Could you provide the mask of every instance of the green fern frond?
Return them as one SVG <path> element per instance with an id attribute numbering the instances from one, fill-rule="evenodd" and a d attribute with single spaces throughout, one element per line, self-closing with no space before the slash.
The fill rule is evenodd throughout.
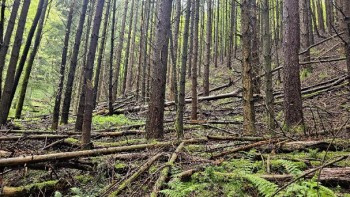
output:
<path id="1" fill-rule="evenodd" d="M 298 175 L 302 174 L 302 172 L 297 165 L 296 166 L 293 162 L 286 160 L 278 160 L 286 170 L 286 171 L 294 176 L 298 176 Z"/>
<path id="2" fill-rule="evenodd" d="M 278 188 L 279 187 L 275 184 L 262 178 L 257 175 L 250 174 L 246 174 L 242 173 L 242 177 L 249 181 L 251 183 L 255 186 L 259 193 L 266 197 L 272 196 L 277 190 Z"/>

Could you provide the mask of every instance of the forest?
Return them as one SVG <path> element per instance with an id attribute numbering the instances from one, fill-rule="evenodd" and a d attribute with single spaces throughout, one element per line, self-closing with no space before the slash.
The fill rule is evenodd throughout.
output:
<path id="1" fill-rule="evenodd" d="M 347 0 L 115 0 L 0 0 L 0 197 L 20 196 L 89 197 L 97 196 L 206 197 L 296 197 L 350 197 L 350 4 Z"/>

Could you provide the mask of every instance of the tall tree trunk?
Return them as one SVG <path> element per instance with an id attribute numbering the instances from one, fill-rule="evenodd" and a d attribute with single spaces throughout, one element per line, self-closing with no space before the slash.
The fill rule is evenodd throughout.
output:
<path id="1" fill-rule="evenodd" d="M 197 67 L 199 39 L 199 8 L 200 2 L 201 1 L 197 0 L 195 2 L 195 20 L 194 25 L 193 50 L 192 69 L 192 102 L 191 119 L 193 120 L 197 120 L 198 118 L 197 114 L 198 108 L 198 99 L 197 88 L 198 84 L 197 79 Z"/>
<path id="2" fill-rule="evenodd" d="M 275 128 L 274 119 L 274 105 L 273 88 L 272 78 L 271 51 L 272 45 L 271 41 L 270 20 L 270 5 L 269 0 L 264 0 L 263 5 L 262 16 L 263 38 L 263 62 L 265 70 L 265 92 L 266 94 L 265 101 L 267 109 L 267 125 L 269 130 L 271 131 Z"/>
<path id="3" fill-rule="evenodd" d="M 48 4 L 48 0 L 44 0 L 44 4 L 41 13 L 40 21 L 36 33 L 35 37 L 34 46 L 30 54 L 27 66 L 25 69 L 25 73 L 23 79 L 22 86 L 19 94 L 19 98 L 15 113 L 15 118 L 20 118 L 23 107 L 24 102 L 27 88 L 30 76 L 30 75 L 37 52 L 39 48 L 43 29 L 44 27 L 45 15 L 47 8 Z"/>
<path id="4" fill-rule="evenodd" d="M 243 89 L 243 116 L 244 120 L 243 127 L 244 131 L 250 133 L 255 133 L 255 116 L 253 96 L 253 84 L 252 77 L 253 73 L 251 52 L 252 36 L 253 31 L 252 30 L 252 24 L 250 23 L 250 19 L 251 5 L 249 0 L 241 0 L 241 25 L 242 45 L 243 73 L 242 79 Z"/>
<path id="5" fill-rule="evenodd" d="M 300 45 L 300 26 L 299 9 L 299 5 L 298 0 L 290 0 L 284 2 L 283 11 L 284 37 L 283 45 L 284 67 L 284 78 L 283 82 L 284 90 L 284 99 L 285 119 L 285 123 L 288 129 L 294 126 L 303 125 L 303 114 L 302 110 L 301 89 L 300 75 L 299 58 L 298 54 Z"/>
<path id="6" fill-rule="evenodd" d="M 3 79 L 2 78 L 4 67 L 5 67 L 6 57 L 10 43 L 16 20 L 17 15 L 21 0 L 15 0 L 13 4 L 11 13 L 7 26 L 6 33 L 1 46 L 0 53 L 0 100 L 2 97 L 2 83 Z"/>
<path id="7" fill-rule="evenodd" d="M 135 0 L 132 0 L 131 6 L 131 10 L 129 20 L 129 24 L 127 42 L 125 57 L 124 61 L 124 65 L 123 78 L 122 91 L 121 91 L 124 97 L 126 96 L 125 94 L 127 77 L 128 73 L 129 61 L 129 56 L 131 56 L 129 52 L 130 52 L 130 46 L 132 34 L 132 27 L 134 16 L 134 8 Z M 138 10 L 138 3 L 137 1 L 136 9 L 137 10 Z M 136 11 L 136 15 L 137 15 L 137 11 Z"/>
<path id="8" fill-rule="evenodd" d="M 82 91 L 85 91 L 86 96 L 85 105 L 83 124 L 82 135 L 81 143 L 83 148 L 88 148 L 90 144 L 91 140 L 91 124 L 92 120 L 93 102 L 93 83 L 92 85 L 93 70 L 95 58 L 96 51 L 98 43 L 99 34 L 102 17 L 104 4 L 104 0 L 98 0 L 95 13 L 93 26 L 91 35 L 90 40 L 89 50 L 87 58 L 87 63 L 85 67 L 84 78 L 85 83 L 84 84 Z"/>
<path id="9" fill-rule="evenodd" d="M 181 0 L 176 0 L 176 10 L 175 19 L 173 31 L 173 48 L 169 50 L 173 51 L 172 65 L 171 73 L 170 92 L 170 100 L 178 100 L 177 95 L 177 82 L 176 78 L 177 74 L 177 69 L 178 45 L 179 39 L 178 41 L 179 35 L 180 22 L 181 14 Z"/>
<path id="10" fill-rule="evenodd" d="M 96 70 L 94 79 L 93 98 L 93 108 L 95 109 L 97 101 L 97 96 L 100 78 L 101 69 L 103 54 L 105 50 L 105 46 L 107 37 L 107 32 L 109 17 L 110 8 L 110 4 L 112 0 L 108 0 L 108 1 L 106 5 L 106 10 L 104 18 L 103 27 L 102 38 L 98 53 L 98 57 Z"/>
<path id="11" fill-rule="evenodd" d="M 83 123 L 83 119 L 85 107 L 85 100 L 86 100 L 85 96 L 85 91 L 83 91 L 84 86 L 86 83 L 85 76 L 84 78 L 85 72 L 85 68 L 87 64 L 88 54 L 89 45 L 90 31 L 93 27 L 92 21 L 93 19 L 96 0 L 92 0 L 91 2 L 90 0 L 90 7 L 87 14 L 88 18 L 86 29 L 85 38 L 85 43 L 82 63 L 80 69 L 81 74 L 80 74 L 78 91 L 75 91 L 77 95 L 77 111 L 75 125 L 75 131 L 79 132 L 82 131 Z"/>
<path id="12" fill-rule="evenodd" d="M 123 16 L 121 25 L 121 29 L 119 33 L 119 40 L 117 48 L 116 57 L 116 67 L 114 76 L 113 93 L 113 101 L 115 101 L 118 91 L 119 79 L 121 63 L 123 46 L 124 42 L 124 35 L 126 23 L 126 19 L 128 8 L 128 6 L 129 0 L 125 0 Z"/>
<path id="13" fill-rule="evenodd" d="M 235 17 L 236 13 L 235 12 L 236 7 L 236 3 L 237 2 L 233 1 L 231 3 L 230 18 L 231 16 L 230 28 L 230 32 L 228 37 L 229 41 L 228 48 L 227 67 L 230 69 L 232 69 L 232 57 L 233 41 L 235 33 Z"/>
<path id="14" fill-rule="evenodd" d="M 25 26 L 28 12 L 31 1 L 29 0 L 24 0 L 20 16 L 17 27 L 14 43 L 12 48 L 11 55 L 8 67 L 3 91 L 0 104 L 0 123 L 1 125 L 6 123 L 11 105 L 11 94 L 13 89 L 15 72 L 18 61 L 22 43 L 24 30 L 25 30 Z"/>
<path id="15" fill-rule="evenodd" d="M 309 19 L 309 15 L 308 2 L 311 0 L 299 0 L 300 18 L 300 47 L 301 51 L 303 51 L 307 49 L 310 45 L 310 34 L 309 23 L 311 22 Z M 305 62 L 311 61 L 310 60 L 310 50 L 307 50 L 307 52 L 302 55 L 301 54 L 300 61 Z"/>
<path id="16" fill-rule="evenodd" d="M 332 27 L 334 24 L 334 20 L 333 5 L 332 1 L 325 0 L 327 1 L 325 1 L 326 13 L 326 23 L 328 31 L 328 33 L 332 34 L 331 33 L 333 32 L 333 28 Z"/>
<path id="17" fill-rule="evenodd" d="M 203 83 L 203 95 L 205 96 L 209 96 L 209 80 L 210 66 L 211 50 L 212 32 L 212 2 L 213 1 L 209 0 L 207 2 L 207 9 L 208 9 L 207 13 L 208 17 L 207 22 L 206 46 L 204 70 Z"/>
<path id="18" fill-rule="evenodd" d="M 178 138 L 183 138 L 184 134 L 183 129 L 183 120 L 185 104 L 185 90 L 186 72 L 186 68 L 188 53 L 188 46 L 189 28 L 191 12 L 191 1 L 189 0 L 187 1 L 186 10 L 185 23 L 183 35 L 182 46 L 182 56 L 180 72 L 179 93 L 178 98 L 179 96 L 179 98 L 176 115 L 176 121 L 175 126 Z"/>
<path id="19" fill-rule="evenodd" d="M 346 56 L 347 69 L 349 85 L 350 87 L 350 5 L 347 1 L 343 1 L 343 5 L 342 7 L 344 15 L 343 14 L 342 25 L 343 30 L 345 33 L 344 39 L 346 42 L 344 44 Z"/>
<path id="20" fill-rule="evenodd" d="M 325 32 L 324 16 L 323 9 L 323 1 L 316 0 L 317 12 L 318 23 L 319 29 L 320 29 L 322 34 L 326 33 Z"/>
<path id="21" fill-rule="evenodd" d="M 253 71 L 252 75 L 253 81 L 253 93 L 256 94 L 260 94 L 260 86 L 261 82 L 259 76 L 261 71 L 261 67 L 259 61 L 259 38 L 258 36 L 259 32 L 259 28 L 257 16 L 257 9 L 258 11 L 257 5 L 255 0 L 251 1 L 250 21 L 251 25 L 252 25 L 251 29 L 252 33 L 251 54 L 252 52 L 251 59 L 252 67 Z"/>
<path id="22" fill-rule="evenodd" d="M 61 105 L 62 93 L 64 83 L 65 67 L 66 69 L 67 56 L 69 44 L 70 35 L 73 17 L 74 9 L 76 0 L 73 0 L 73 1 L 70 6 L 70 10 L 68 15 L 66 27 L 65 32 L 65 36 L 64 43 L 61 60 L 60 71 L 58 89 L 56 94 L 53 112 L 53 119 L 51 127 L 51 129 L 56 130 L 57 130 L 58 126 L 59 117 L 60 105 Z"/>
<path id="23" fill-rule="evenodd" d="M 1 52 L 1 48 L 3 44 L 4 34 L 4 30 L 5 16 L 6 4 L 6 0 L 2 0 L 1 3 L 0 18 L 0 50 Z M 0 91 L 1 93 L 1 88 Z"/>
<path id="24" fill-rule="evenodd" d="M 85 21 L 85 17 L 89 1 L 90 0 L 84 0 L 83 3 L 81 13 L 77 30 L 75 38 L 75 41 L 72 53 L 72 55 L 70 63 L 70 67 L 67 80 L 66 85 L 63 104 L 62 108 L 61 123 L 66 124 L 68 124 L 68 119 L 70 106 L 71 102 L 72 92 L 72 88 L 73 86 L 78 58 L 80 46 L 83 30 L 84 25 Z"/>
<path id="25" fill-rule="evenodd" d="M 219 52 L 218 54 L 219 38 L 219 30 L 220 8 L 220 0 L 217 0 L 217 4 L 216 19 L 215 37 L 215 46 L 214 51 L 215 49 L 214 62 L 215 68 L 219 67 L 218 66 L 218 60 Z"/>
<path id="26" fill-rule="evenodd" d="M 145 42 L 144 43 L 145 37 L 145 32 L 144 34 L 145 28 L 145 17 L 146 19 L 145 13 L 146 5 L 145 1 L 142 1 L 141 17 L 140 30 L 140 34 L 139 49 L 138 64 L 137 69 L 136 88 L 136 100 L 139 100 L 140 94 L 141 79 L 143 79 L 143 73 L 144 75 L 143 68 L 143 64 L 142 64 L 144 52 Z M 142 87 L 141 88 L 142 90 Z"/>
<path id="27" fill-rule="evenodd" d="M 308 23 L 309 27 L 308 25 L 309 31 L 309 36 L 310 44 L 313 45 L 314 43 L 314 32 L 313 27 L 315 26 L 316 28 L 316 21 L 315 19 L 315 24 L 313 24 L 312 15 L 313 17 L 313 13 L 314 9 L 313 11 L 311 7 L 311 3 L 310 1 L 312 0 L 306 0 L 307 12 L 308 12 L 307 19 L 309 21 Z"/>
<path id="28" fill-rule="evenodd" d="M 32 23 L 31 27 L 27 36 L 27 39 L 24 48 L 22 52 L 21 58 L 16 70 L 15 78 L 14 79 L 13 86 L 11 94 L 11 103 L 12 101 L 14 96 L 20 79 L 24 66 L 26 62 L 33 38 L 38 23 L 41 15 L 44 3 L 44 0 L 40 0 L 38 5 L 36 13 Z"/>
<path id="29" fill-rule="evenodd" d="M 157 23 L 156 40 L 154 47 L 151 87 L 150 95 L 150 99 L 147 119 L 146 124 L 146 135 L 147 139 L 158 139 L 163 137 L 164 133 L 163 119 L 164 117 L 164 101 L 165 97 L 166 75 L 168 52 L 169 34 L 170 24 L 172 5 L 172 0 L 165 0 L 160 2 L 158 13 Z"/>
<path id="30" fill-rule="evenodd" d="M 134 63 L 136 54 L 133 53 L 137 52 L 136 47 L 136 39 L 137 31 L 138 19 L 139 13 L 138 15 L 139 7 L 138 9 L 139 5 L 140 2 L 137 0 L 137 7 L 135 15 L 135 20 L 133 29 L 133 31 L 134 29 L 131 43 L 131 47 L 130 64 L 126 80 L 126 90 L 124 93 L 124 95 L 133 90 L 132 86 L 134 75 Z M 141 8 L 142 10 L 142 6 L 141 4 Z"/>
<path id="31" fill-rule="evenodd" d="M 113 115 L 113 76 L 113 63 L 114 45 L 115 34 L 116 18 L 116 1 L 118 0 L 113 0 L 113 12 L 112 17 L 111 34 L 111 38 L 110 42 L 111 50 L 110 48 L 109 66 L 109 86 L 108 93 L 109 91 L 108 98 L 108 103 L 109 115 Z"/>
<path id="32" fill-rule="evenodd" d="M 150 11 L 150 7 L 151 1 L 149 0 L 147 0 L 145 5 L 144 14 L 144 18 L 143 37 L 142 52 L 142 61 L 141 66 L 142 64 L 141 71 L 142 78 L 141 89 L 141 97 L 142 101 L 145 101 L 146 93 L 146 83 L 147 77 L 146 73 L 147 65 L 147 57 L 148 39 L 148 33 L 149 29 L 150 17 L 151 12 Z"/>
<path id="33" fill-rule="evenodd" d="M 189 48 L 188 65 L 188 69 L 187 73 L 189 79 L 190 78 L 192 74 L 192 64 L 193 52 L 194 34 L 195 16 L 195 8 L 194 4 L 195 0 L 194 0 L 190 2 L 192 3 L 191 7 L 192 11 L 191 13 L 190 34 L 190 39 Z"/>

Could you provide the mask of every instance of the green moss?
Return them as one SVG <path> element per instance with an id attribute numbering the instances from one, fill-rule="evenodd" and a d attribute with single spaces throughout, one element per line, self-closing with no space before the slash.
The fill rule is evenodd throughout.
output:
<path id="1" fill-rule="evenodd" d="M 67 138 L 63 141 L 70 144 L 79 144 L 80 142 L 80 141 L 74 138 Z"/>
<path id="2" fill-rule="evenodd" d="M 117 161 L 114 165 L 114 167 L 116 170 L 125 169 L 127 166 L 127 164 L 120 162 Z"/>
<path id="3" fill-rule="evenodd" d="M 124 115 L 118 115 L 108 116 L 96 115 L 98 116 L 94 116 L 92 121 L 95 127 L 98 128 L 108 128 L 112 126 L 130 125 L 135 124 L 140 124 L 143 122 L 141 121 L 135 121 L 131 120 Z"/>
<path id="4" fill-rule="evenodd" d="M 89 175 L 77 175 L 79 176 L 75 176 L 75 179 L 81 183 L 82 184 L 86 184 L 90 182 L 94 179 L 94 177 Z"/>

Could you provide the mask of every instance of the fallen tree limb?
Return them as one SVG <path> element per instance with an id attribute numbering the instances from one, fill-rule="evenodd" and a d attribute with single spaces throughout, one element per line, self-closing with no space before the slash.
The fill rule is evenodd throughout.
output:
<path id="1" fill-rule="evenodd" d="M 162 154 L 160 153 L 154 156 L 144 164 L 132 175 L 127 179 L 121 183 L 117 189 L 111 193 L 110 192 L 114 189 L 115 185 L 114 184 L 103 194 L 100 196 L 107 196 L 105 195 L 112 196 L 117 196 L 123 190 L 130 185 L 132 181 L 133 181 L 137 178 L 149 168 Z"/>
<path id="2" fill-rule="evenodd" d="M 155 184 L 153 188 L 152 192 L 150 196 L 153 197 L 157 197 L 160 190 L 162 186 L 166 180 L 168 176 L 171 166 L 174 165 L 175 160 L 177 159 L 178 153 L 182 150 L 184 146 L 184 142 L 180 143 L 180 144 L 172 155 L 167 164 L 169 166 L 167 166 L 161 171 L 160 175 Z"/>
<path id="3" fill-rule="evenodd" d="M 243 146 L 229 150 L 223 152 L 212 156 L 211 159 L 216 159 L 224 156 L 230 154 L 235 153 L 241 151 L 248 150 L 255 147 L 261 146 L 267 144 L 274 143 L 280 141 L 280 139 L 272 139 L 270 140 L 260 141 L 255 143 L 244 146 Z"/>
<path id="4" fill-rule="evenodd" d="M 350 182 L 350 167 L 345 167 L 341 168 L 323 168 L 319 176 L 318 182 L 319 181 L 323 183 L 336 183 L 333 185 L 337 185 L 339 183 L 345 184 L 349 184 Z M 279 182 L 283 182 L 289 180 L 289 181 L 293 179 L 293 175 L 287 174 L 269 174 L 267 175 L 261 175 L 260 177 L 270 181 Z M 307 178 L 311 178 L 314 176 L 314 172 L 306 176 Z M 309 171 L 313 171 L 313 169 L 307 171 L 303 173 L 306 173 Z"/>
<path id="5" fill-rule="evenodd" d="M 39 155 L 31 155 L 0 159 L 0 167 L 18 165 L 22 165 L 26 163 L 35 163 L 52 160 L 67 159 L 83 157 L 97 156 L 110 154 L 114 154 L 119 152 L 139 150 L 150 148 L 154 148 L 167 147 L 181 143 L 181 141 L 169 141 L 167 142 L 159 142 L 151 144 L 144 144 L 125 146 L 117 147 L 103 148 L 99 149 L 87 150 L 68 152 L 53 153 L 49 154 Z M 183 142 L 188 143 L 199 143 L 206 142 L 209 140 L 206 138 L 199 138 L 195 139 L 183 140 Z"/>
<path id="6" fill-rule="evenodd" d="M 0 141 L 5 141 L 22 140 L 20 139 L 24 140 L 29 139 L 34 140 L 51 139 L 62 139 L 70 137 L 67 135 L 22 135 L 20 136 L 2 136 L 0 137 Z"/>
<path id="7" fill-rule="evenodd" d="M 266 138 L 260 137 L 243 137 L 227 136 L 216 136 L 208 135 L 207 138 L 211 140 L 224 141 L 222 140 L 237 141 L 261 141 L 266 140 Z"/>

